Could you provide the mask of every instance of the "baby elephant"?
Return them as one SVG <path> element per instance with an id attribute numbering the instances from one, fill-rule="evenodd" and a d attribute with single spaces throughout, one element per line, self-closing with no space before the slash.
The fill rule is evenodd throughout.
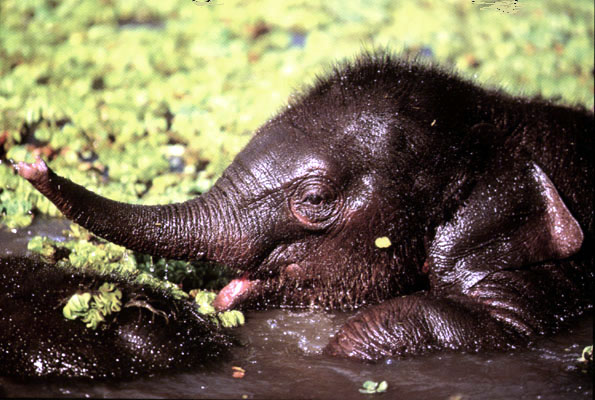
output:
<path id="1" fill-rule="evenodd" d="M 407 62 L 383 53 L 372 53 L 342 65 L 289 102 L 286 108 L 256 131 L 255 136 L 207 193 L 185 203 L 153 206 L 125 204 L 103 198 L 54 173 L 43 161 L 18 165 L 17 170 L 69 218 L 103 238 L 139 252 L 170 258 L 219 262 L 244 272 L 220 292 L 215 302 L 217 309 L 281 306 L 362 309 L 335 334 L 325 351 L 331 355 L 367 360 L 445 349 L 472 351 L 503 348 L 555 330 L 565 321 L 592 306 L 588 293 L 593 283 L 593 114 L 583 109 L 562 107 L 540 99 L 522 99 L 478 87 L 436 67 Z"/>

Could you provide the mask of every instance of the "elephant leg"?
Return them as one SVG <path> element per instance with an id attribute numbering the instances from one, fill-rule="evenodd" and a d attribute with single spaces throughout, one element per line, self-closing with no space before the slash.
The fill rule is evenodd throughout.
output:
<path id="1" fill-rule="evenodd" d="M 392 356 L 401 356 L 442 349 L 477 351 L 487 349 L 506 348 L 527 340 L 533 336 L 555 331 L 565 319 L 581 312 L 585 305 L 583 291 L 588 289 L 588 285 L 579 285 L 580 266 L 569 261 L 561 263 L 544 263 L 527 270 L 503 270 L 490 274 L 463 293 L 441 297 L 424 294 L 396 298 L 364 310 L 347 321 L 325 349 L 328 354 L 373 361 Z"/>
<path id="2" fill-rule="evenodd" d="M 546 263 L 535 266 L 528 270 L 503 270 L 491 274 L 470 288 L 466 290 L 466 295 L 472 300 L 483 306 L 493 318 L 524 336 L 539 335 L 553 332 L 566 320 L 573 316 L 580 314 L 584 308 L 586 295 L 582 292 L 588 289 L 587 280 L 581 278 L 581 268 L 571 261 Z"/>
<path id="3" fill-rule="evenodd" d="M 506 346 L 512 333 L 485 311 L 471 303 L 466 306 L 455 300 L 435 298 L 427 294 L 420 294 L 392 299 L 364 310 L 348 320 L 325 348 L 326 354 L 370 361 L 375 361 L 386 357 L 416 354 L 439 349 L 461 349 L 498 348 Z"/>

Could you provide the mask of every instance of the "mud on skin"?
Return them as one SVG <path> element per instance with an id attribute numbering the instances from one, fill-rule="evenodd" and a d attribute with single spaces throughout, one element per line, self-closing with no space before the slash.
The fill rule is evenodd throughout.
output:
<path id="1" fill-rule="evenodd" d="M 196 368 L 226 357 L 232 345 L 230 338 L 197 312 L 197 305 L 185 300 L 177 300 L 165 291 L 131 283 L 118 276 L 101 276 L 76 269 L 64 269 L 41 261 L 23 258 L 0 258 L 0 277 L 3 283 L 3 294 L 0 299 L 0 375 L 21 378 L 29 377 L 50 378 L 126 378 L 174 369 Z M 69 321 L 62 316 L 62 308 L 73 294 L 97 289 L 104 282 L 114 283 L 122 292 L 122 310 L 110 316 L 94 330 L 87 328 L 81 320 Z"/>
<path id="2" fill-rule="evenodd" d="M 516 98 L 478 87 L 436 67 L 409 63 L 379 52 L 339 66 L 291 100 L 289 105 L 258 130 L 249 144 L 240 152 L 211 190 L 189 202 L 159 206 L 141 206 L 115 202 L 92 193 L 51 171 L 41 159 L 33 164 L 19 164 L 17 171 L 55 204 L 68 217 L 101 237 L 137 251 L 169 258 L 216 261 L 244 271 L 222 291 L 216 302 L 219 309 L 288 306 L 361 309 L 332 339 L 325 351 L 332 355 L 368 360 L 448 349 L 474 351 L 511 346 L 560 329 L 562 322 L 592 307 L 589 293 L 593 280 L 593 114 L 585 110 L 554 105 L 545 100 Z M 381 249 L 374 244 L 377 238 L 388 238 L 390 246 Z"/>

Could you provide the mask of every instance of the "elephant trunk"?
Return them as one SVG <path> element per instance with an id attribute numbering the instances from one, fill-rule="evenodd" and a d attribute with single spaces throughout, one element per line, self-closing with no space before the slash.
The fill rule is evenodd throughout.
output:
<path id="1" fill-rule="evenodd" d="M 150 206 L 129 204 L 106 199 L 54 173 L 42 160 L 38 159 L 34 164 L 19 163 L 17 167 L 19 174 L 28 180 L 43 194 L 56 205 L 65 216 L 97 235 L 107 240 L 139 252 L 174 259 L 215 261 L 232 266 L 245 263 L 238 251 L 230 251 L 230 243 L 235 235 L 228 231 L 222 236 L 223 228 L 238 227 L 240 221 L 236 221 L 233 212 L 226 212 L 218 200 L 216 194 L 220 189 L 212 190 L 201 196 L 183 203 Z"/>

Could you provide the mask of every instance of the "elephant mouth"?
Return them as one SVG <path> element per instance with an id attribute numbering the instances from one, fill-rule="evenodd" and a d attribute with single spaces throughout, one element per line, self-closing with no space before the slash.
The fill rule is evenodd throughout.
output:
<path id="1" fill-rule="evenodd" d="M 258 295 L 265 285 L 265 281 L 272 280 L 281 280 L 288 279 L 299 280 L 304 278 L 305 271 L 299 263 L 290 263 L 281 270 L 279 275 L 272 277 L 269 273 L 267 278 L 261 279 L 256 278 L 253 273 L 246 272 L 240 277 L 232 280 L 223 288 L 218 293 L 213 303 L 214 308 L 219 312 L 229 310 L 236 307 L 250 297 Z"/>
<path id="2" fill-rule="evenodd" d="M 248 272 L 240 277 L 232 280 L 223 288 L 218 293 L 213 303 L 215 310 L 219 312 L 228 310 L 235 307 L 257 290 L 261 282 L 260 280 L 250 280 Z"/>
<path id="3" fill-rule="evenodd" d="M 255 294 L 262 285 L 263 280 L 259 279 L 259 275 L 264 275 L 262 271 L 266 269 L 268 274 L 262 277 L 265 280 L 271 277 L 271 272 L 275 268 L 266 268 L 265 265 L 276 265 L 271 259 L 270 253 L 264 260 L 260 262 L 256 268 L 250 268 L 244 265 L 236 267 L 240 270 L 244 270 L 243 274 L 239 277 L 233 279 L 219 291 L 213 303 L 213 306 L 217 312 L 226 311 L 235 308 L 248 298 Z"/>

